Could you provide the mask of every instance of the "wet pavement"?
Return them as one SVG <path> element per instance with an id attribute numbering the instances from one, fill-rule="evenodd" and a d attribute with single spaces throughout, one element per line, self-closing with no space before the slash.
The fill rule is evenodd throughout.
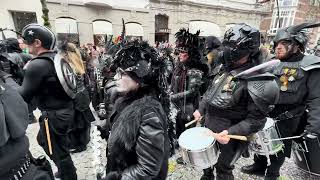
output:
<path id="1" fill-rule="evenodd" d="M 72 154 L 72 158 L 77 169 L 78 179 L 81 180 L 95 180 L 95 168 L 94 163 L 96 163 L 96 159 L 93 155 L 94 150 L 93 149 L 94 143 L 91 141 L 88 145 L 88 147 L 86 151 L 80 153 Z M 180 180 L 195 180 L 200 179 L 202 171 L 183 165 L 176 164 L 175 161 L 176 155 L 170 159 L 170 167 L 169 174 L 167 180 L 173 180 L 177 179 Z M 315 176 L 305 173 L 298 168 L 295 164 L 292 158 L 291 159 L 287 159 L 284 165 L 281 169 L 281 180 L 320 180 L 320 177 Z M 30 144 L 30 149 L 32 153 L 35 157 L 45 154 L 41 147 L 37 144 L 36 137 L 39 127 L 37 123 L 29 125 L 27 130 L 27 134 L 29 138 Z M 240 180 L 263 180 L 263 178 L 255 176 L 251 176 L 244 174 L 240 172 L 240 168 L 245 165 L 251 164 L 253 162 L 252 158 L 242 158 L 236 163 L 234 173 L 235 179 Z M 105 152 L 105 147 L 106 143 L 104 142 L 102 146 L 103 149 L 100 155 L 104 164 L 106 163 Z M 53 172 L 56 172 L 57 170 L 52 161 Z"/>

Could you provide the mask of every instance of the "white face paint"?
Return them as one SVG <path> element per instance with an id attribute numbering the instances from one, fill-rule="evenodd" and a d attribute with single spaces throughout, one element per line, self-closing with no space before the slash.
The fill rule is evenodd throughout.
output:
<path id="1" fill-rule="evenodd" d="M 115 89 L 118 93 L 125 94 L 131 91 L 137 90 L 139 86 L 139 84 L 124 72 L 118 72 L 114 77 L 115 85 L 116 83 Z"/>

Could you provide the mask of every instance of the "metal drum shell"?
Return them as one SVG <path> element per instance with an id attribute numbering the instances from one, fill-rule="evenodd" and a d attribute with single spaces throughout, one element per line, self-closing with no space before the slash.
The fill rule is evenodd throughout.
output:
<path id="1" fill-rule="evenodd" d="M 200 169 L 205 169 L 210 167 L 216 164 L 218 159 L 218 149 L 216 145 L 215 144 L 216 141 L 214 141 L 209 147 L 199 150 L 189 150 L 180 146 L 181 150 L 182 157 L 185 163 Z"/>
<path id="2" fill-rule="evenodd" d="M 258 132 L 254 135 L 255 139 L 256 140 L 251 141 L 249 147 L 249 149 L 253 151 L 255 153 L 261 155 L 274 155 L 278 153 L 279 151 L 283 150 L 284 145 L 282 141 L 281 140 L 268 142 L 268 140 L 274 139 L 278 139 L 279 137 L 279 135 L 275 127 L 275 123 L 273 121 L 273 125 L 268 128 L 262 130 Z"/>
<path id="3" fill-rule="evenodd" d="M 317 137 L 319 138 L 313 139 L 306 139 L 306 143 L 309 152 L 306 152 L 305 146 L 301 144 L 294 141 L 293 142 L 293 146 L 292 146 L 294 161 L 298 168 L 305 172 L 309 173 L 313 175 L 320 176 L 320 145 L 318 141 L 319 141 L 320 136 Z"/>

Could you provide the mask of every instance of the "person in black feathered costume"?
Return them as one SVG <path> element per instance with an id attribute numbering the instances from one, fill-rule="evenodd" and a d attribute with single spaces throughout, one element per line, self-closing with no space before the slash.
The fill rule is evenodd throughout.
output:
<path id="1" fill-rule="evenodd" d="M 179 54 L 178 61 L 173 72 L 171 83 L 171 91 L 170 100 L 176 107 L 179 111 L 176 118 L 176 137 L 177 139 L 185 129 L 185 123 L 192 120 L 192 112 L 197 109 L 201 93 L 200 92 L 200 88 L 203 82 L 203 77 L 205 77 L 208 71 L 208 67 L 205 63 L 201 61 L 201 54 L 199 34 L 201 32 L 199 31 L 195 34 L 190 33 L 189 30 L 182 28 L 175 34 L 176 38 L 176 49 Z"/>
<path id="2" fill-rule="evenodd" d="M 106 177 L 107 180 L 114 179 L 166 179 L 168 167 L 169 145 L 167 130 L 167 122 L 165 113 L 158 99 L 160 90 L 158 83 L 161 65 L 162 61 L 158 60 L 156 51 L 145 42 L 132 41 L 125 44 L 117 53 L 112 63 L 112 69 L 116 69 L 116 74 L 113 81 L 107 85 L 109 93 L 113 96 L 121 93 L 121 97 L 116 100 L 113 111 L 110 118 L 112 125 L 111 132 L 108 139 Z"/>

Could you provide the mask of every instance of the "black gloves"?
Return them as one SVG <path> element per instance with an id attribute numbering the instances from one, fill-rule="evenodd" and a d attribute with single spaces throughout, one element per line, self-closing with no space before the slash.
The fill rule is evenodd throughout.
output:
<path id="1" fill-rule="evenodd" d="M 101 133 L 100 135 L 102 139 L 108 140 L 109 135 L 110 133 L 111 125 L 109 121 L 107 120 L 106 119 L 106 124 L 105 124 L 101 126 L 98 125 L 97 128 L 100 132 Z"/>

